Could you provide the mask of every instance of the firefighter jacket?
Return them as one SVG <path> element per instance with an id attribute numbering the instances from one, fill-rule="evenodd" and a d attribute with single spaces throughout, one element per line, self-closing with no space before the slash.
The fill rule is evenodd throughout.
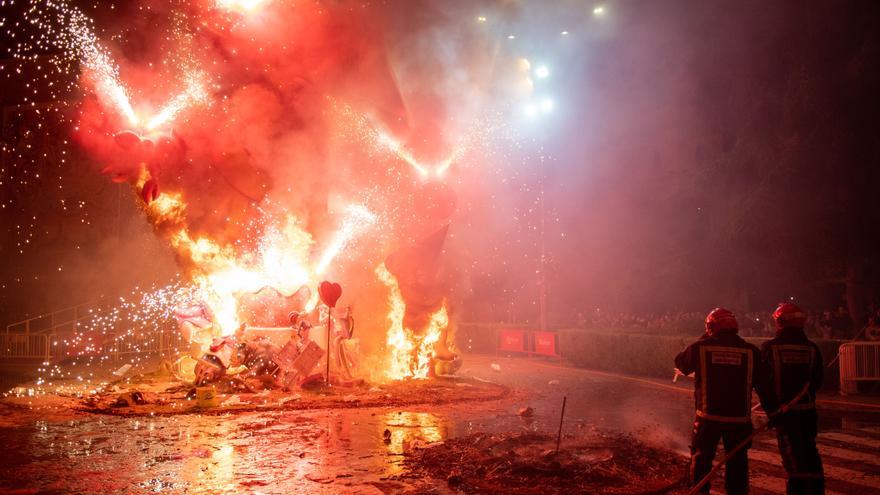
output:
<path id="1" fill-rule="evenodd" d="M 816 392 L 822 385 L 824 371 L 822 357 L 818 346 L 807 338 L 802 328 L 784 328 L 778 332 L 776 337 L 764 343 L 761 348 L 762 357 L 770 376 L 770 382 L 780 403 L 785 404 L 795 398 L 809 382 L 808 392 L 795 404 L 789 408 L 793 410 L 810 410 L 815 408 L 815 400 Z"/>
<path id="2" fill-rule="evenodd" d="M 695 383 L 694 392 L 697 418 L 728 423 L 751 423 L 751 391 L 755 388 L 765 411 L 776 412 L 776 402 L 768 381 L 769 377 L 766 371 L 757 348 L 742 339 L 732 330 L 720 330 L 710 335 L 706 334 L 699 340 L 690 345 L 675 358 L 675 365 L 684 374 L 694 373 Z"/>

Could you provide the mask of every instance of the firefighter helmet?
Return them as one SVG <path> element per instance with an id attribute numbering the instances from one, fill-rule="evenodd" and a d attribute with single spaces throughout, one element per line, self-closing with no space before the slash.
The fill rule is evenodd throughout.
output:
<path id="1" fill-rule="evenodd" d="M 705 322 L 706 332 L 711 335 L 720 330 L 738 330 L 738 323 L 734 314 L 729 310 L 722 308 L 716 308 L 707 315 Z"/>
<path id="2" fill-rule="evenodd" d="M 806 323 L 807 317 L 805 312 L 793 303 L 787 302 L 779 303 L 772 315 L 777 329 L 780 330 L 787 327 L 802 328 Z"/>

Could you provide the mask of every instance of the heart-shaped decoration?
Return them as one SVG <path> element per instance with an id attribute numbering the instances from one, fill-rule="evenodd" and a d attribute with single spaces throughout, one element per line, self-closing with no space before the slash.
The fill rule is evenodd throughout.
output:
<path id="1" fill-rule="evenodd" d="M 158 182 L 154 179 L 149 179 L 144 185 L 141 192 L 141 196 L 145 203 L 149 203 L 157 199 L 160 193 L 159 190 L 159 186 Z"/>
<path id="2" fill-rule="evenodd" d="M 318 292 L 321 299 L 328 307 L 334 308 L 339 298 L 341 297 L 342 291 L 340 284 L 323 281 L 318 288 Z"/>
<path id="3" fill-rule="evenodd" d="M 141 144 L 141 139 L 139 135 L 133 131 L 129 130 L 125 130 L 116 134 L 114 137 L 115 142 L 122 148 L 125 150 L 129 150 Z"/>

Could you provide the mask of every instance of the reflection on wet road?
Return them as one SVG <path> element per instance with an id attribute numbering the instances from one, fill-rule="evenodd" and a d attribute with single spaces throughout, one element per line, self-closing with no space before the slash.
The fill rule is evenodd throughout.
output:
<path id="1" fill-rule="evenodd" d="M 21 493 L 181 493 L 376 493 L 396 491 L 410 482 L 402 468 L 402 453 L 418 446 L 480 431 L 555 430 L 562 395 L 568 395 L 566 432 L 592 425 L 627 431 L 645 441 L 679 451 L 684 451 L 693 408 L 688 394 L 581 372 L 540 366 L 528 361 L 499 360 L 503 372 L 493 372 L 488 358 L 472 358 L 463 371 L 469 375 L 510 384 L 525 391 L 496 402 L 396 408 L 258 412 L 221 416 L 189 415 L 140 419 L 78 414 L 64 420 L 22 419 L 19 425 L 0 428 L 4 446 L 0 451 L 0 488 L 25 490 Z M 875 416 L 846 420 L 861 427 L 878 425 Z M 516 414 L 520 407 L 533 406 L 535 417 L 525 419 Z M 840 418 L 838 428 L 845 426 Z"/>
<path id="2" fill-rule="evenodd" d="M 332 483 L 335 493 L 400 473 L 400 453 L 419 444 L 441 441 L 449 434 L 450 422 L 427 411 L 394 412 L 390 411 L 347 410 L 310 412 L 306 414 L 277 412 L 224 417 L 180 416 L 136 420 L 112 417 L 86 417 L 58 423 L 39 421 L 27 426 L 3 429 L 0 433 L 7 447 L 0 456 L 2 488 L 30 488 L 35 492 L 138 492 L 239 493 L 246 490 L 267 493 L 312 493 Z M 383 433 L 386 428 L 392 433 L 386 444 Z"/>

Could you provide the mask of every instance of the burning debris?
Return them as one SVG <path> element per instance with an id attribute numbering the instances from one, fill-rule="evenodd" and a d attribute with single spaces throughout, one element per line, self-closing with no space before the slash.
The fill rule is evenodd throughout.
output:
<path id="1" fill-rule="evenodd" d="M 417 380 L 398 381 L 379 386 L 371 386 L 360 382 L 346 387 L 323 387 L 320 379 L 294 392 L 278 388 L 260 389 L 251 388 L 247 382 L 230 376 L 215 382 L 211 386 L 197 387 L 192 384 L 177 382 L 167 376 L 141 375 L 103 388 L 84 397 L 61 396 L 6 398 L 5 404 L 25 404 L 39 411 L 43 404 L 88 412 L 121 416 L 165 416 L 187 414 L 204 414 L 243 413 L 253 411 L 286 410 L 338 409 L 411 406 L 425 404 L 436 406 L 454 403 L 494 401 L 508 397 L 510 390 L 500 385 L 463 379 Z"/>
<path id="2" fill-rule="evenodd" d="M 423 77 L 396 71 L 385 37 L 344 6 L 290 5 L 283 2 L 199 2 L 187 8 L 160 7 L 150 26 L 141 26 L 157 43 L 136 56 L 121 36 L 108 35 L 75 3 L 30 1 L 24 15 L 35 42 L 19 46 L 14 56 L 27 61 L 34 49 L 53 50 L 51 74 L 71 80 L 65 91 L 77 94 L 76 110 L 68 116 L 73 140 L 112 182 L 127 184 L 157 236 L 174 252 L 181 280 L 158 291 L 149 310 L 125 303 L 139 327 L 120 336 L 119 321 L 110 322 L 111 333 L 86 324 L 62 339 L 89 342 L 86 349 L 67 349 L 79 364 L 101 353 L 104 340 L 136 340 L 163 327 L 170 313 L 178 319 L 185 348 L 173 368 L 179 376 L 193 380 L 197 370 L 208 382 L 228 373 L 229 364 L 209 350 L 218 338 L 232 337 L 243 323 L 249 328 L 279 328 L 290 311 L 301 313 L 315 335 L 322 332 L 329 344 L 313 339 L 346 380 L 354 377 L 358 353 L 369 351 L 371 368 L 360 375 L 395 380 L 453 374 L 461 362 L 452 346 L 454 323 L 449 281 L 437 275 L 456 206 L 455 171 L 488 133 L 477 97 L 489 83 L 474 88 L 468 112 L 452 115 L 447 107 L 460 106 L 447 96 L 414 89 Z M 352 301 L 386 299 L 388 307 L 361 306 L 359 337 L 372 341 L 361 350 L 351 335 L 338 335 L 334 313 L 320 304 L 319 283 L 328 276 L 347 283 Z M 47 384 L 69 374 L 56 366 L 47 374 Z M 287 370 L 269 372 L 275 381 L 285 381 Z M 261 352 L 274 355 L 282 351 L 265 344 Z M 379 10 L 376 19 L 398 14 Z M 263 344 L 238 342 L 234 346 Z"/>

